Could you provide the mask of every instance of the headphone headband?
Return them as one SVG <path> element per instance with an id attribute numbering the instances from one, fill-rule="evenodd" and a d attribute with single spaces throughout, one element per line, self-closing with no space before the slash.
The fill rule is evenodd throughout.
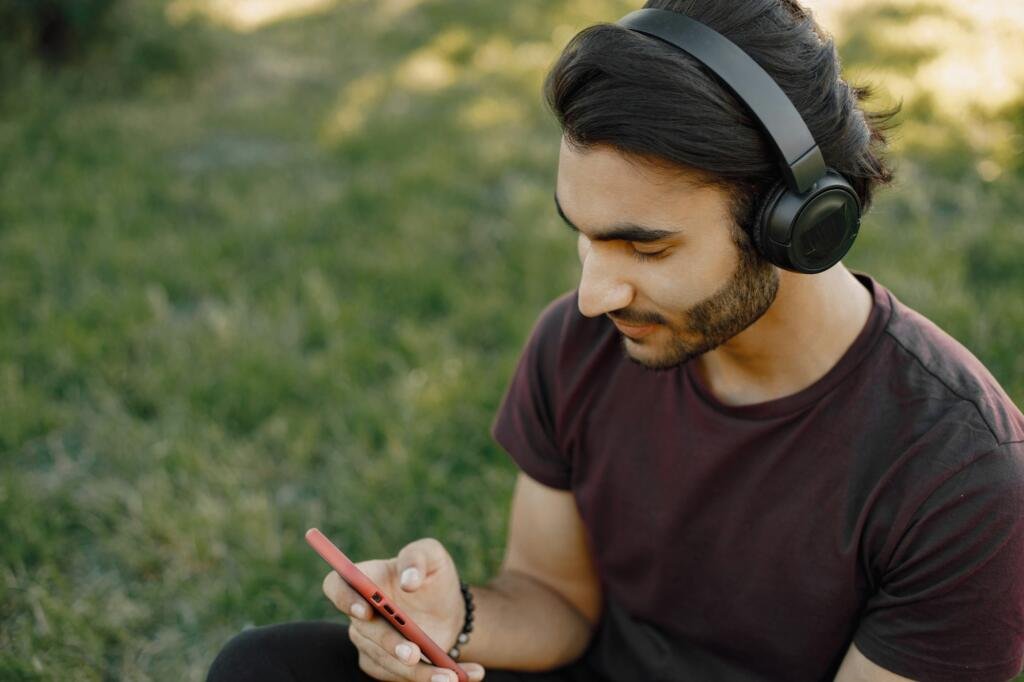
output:
<path id="1" fill-rule="evenodd" d="M 785 182 L 795 192 L 803 194 L 826 173 L 825 162 L 816 142 L 796 108 L 778 85 L 757 63 L 735 44 L 714 30 L 680 13 L 664 10 L 647 8 L 631 12 L 616 23 L 622 26 L 664 41 L 689 54 L 707 66 L 750 111 L 762 127 L 783 161 L 780 165 Z"/>

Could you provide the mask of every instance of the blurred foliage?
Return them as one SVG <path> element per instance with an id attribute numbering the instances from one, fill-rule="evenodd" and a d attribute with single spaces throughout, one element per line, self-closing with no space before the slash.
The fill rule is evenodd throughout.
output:
<path id="1" fill-rule="evenodd" d="M 485 580 L 500 564 L 514 467 L 488 436 L 488 426 L 532 321 L 547 302 L 576 283 L 574 243 L 551 210 L 559 130 L 541 102 L 540 79 L 567 40 L 586 24 L 620 16 L 636 4 L 622 0 L 526 0 L 514 3 L 397 0 L 287 3 L 287 14 L 253 13 L 275 3 L 117 1 L 103 21 L 112 33 L 55 68 L 31 59 L 12 69 L 0 115 L 0 427 L 0 680 L 200 679 L 223 641 L 247 624 L 338 616 L 319 592 L 325 568 L 301 539 L 306 527 L 320 526 L 356 558 L 388 555 L 416 536 L 435 535 L 449 546 L 468 580 Z M 1022 249 L 1024 102 L 1018 95 L 996 107 L 956 108 L 940 89 L 906 89 L 944 56 L 945 27 L 916 42 L 893 39 L 891 29 L 946 19 L 951 3 L 894 3 L 862 4 L 836 20 L 846 72 L 881 85 L 881 100 L 907 100 L 894 141 L 899 183 L 879 196 L 847 264 L 870 273 L 976 353 L 1019 404 L 1024 397 Z M 138 47 L 151 39 L 176 57 L 145 57 Z"/>
<path id="2" fill-rule="evenodd" d="M 63 61 L 80 52 L 91 44 L 110 36 L 108 20 L 114 0 L 8 0 L 0 8 L 0 25 L 4 26 L 6 40 L 16 43 L 38 56 L 54 62 Z"/>
<path id="3" fill-rule="evenodd" d="M 0 26 L 4 27 L 0 45 L 0 85 L 16 89 L 18 80 L 37 79 L 51 85 L 54 79 L 61 80 L 65 94 L 137 94 L 141 88 L 150 87 L 162 79 L 181 79 L 189 75 L 210 56 L 212 44 L 201 23 L 196 21 L 168 22 L 165 2 L 159 0 L 3 0 L 0 4 Z"/>

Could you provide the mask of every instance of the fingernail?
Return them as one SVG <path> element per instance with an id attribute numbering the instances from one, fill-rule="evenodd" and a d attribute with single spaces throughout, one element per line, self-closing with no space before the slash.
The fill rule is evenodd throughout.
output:
<path id="1" fill-rule="evenodd" d="M 438 673 L 431 676 L 431 682 L 453 682 L 453 681 L 450 675 L 446 673 Z"/>
<path id="2" fill-rule="evenodd" d="M 410 646 L 404 643 L 400 643 L 402 644 L 397 645 L 395 650 L 397 657 L 403 661 L 407 661 L 412 654 L 412 650 Z"/>
<path id="3" fill-rule="evenodd" d="M 476 682 L 483 679 L 485 675 L 485 672 L 483 668 L 474 666 L 470 667 L 469 666 L 465 666 L 470 679 Z"/>
<path id="4" fill-rule="evenodd" d="M 417 569 L 413 567 L 411 567 L 404 570 L 400 579 L 401 586 L 409 586 L 419 580 L 419 573 Z"/>
<path id="5" fill-rule="evenodd" d="M 363 604 L 359 603 L 352 604 L 351 610 L 352 614 L 360 618 L 365 618 L 367 614 L 366 608 Z"/>

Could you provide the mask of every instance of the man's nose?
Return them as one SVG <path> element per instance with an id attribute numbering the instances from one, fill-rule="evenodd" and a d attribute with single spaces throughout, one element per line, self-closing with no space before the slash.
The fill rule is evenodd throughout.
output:
<path id="1" fill-rule="evenodd" d="M 595 317 L 627 307 L 633 299 L 634 291 L 633 286 L 620 277 L 610 258 L 611 254 L 601 253 L 599 249 L 590 248 L 581 253 L 582 271 L 578 294 L 578 308 L 584 316 Z"/>

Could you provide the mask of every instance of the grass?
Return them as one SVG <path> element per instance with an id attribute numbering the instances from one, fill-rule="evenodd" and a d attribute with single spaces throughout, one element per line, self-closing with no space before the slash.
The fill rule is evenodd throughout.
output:
<path id="1" fill-rule="evenodd" d="M 550 208 L 559 130 L 541 104 L 539 81 L 565 41 L 583 25 L 620 16 L 636 4 L 609 0 L 504 3 L 374 2 L 319 3 L 315 12 L 234 31 L 221 15 L 180 34 L 197 53 L 185 76 L 164 70 L 120 81 L 99 63 L 62 73 L 26 66 L 0 107 L 0 425 L 0 678 L 15 680 L 200 679 L 221 644 L 244 625 L 336 615 L 319 591 L 324 568 L 302 541 L 303 530 L 317 524 L 358 557 L 390 555 L 409 539 L 430 535 L 443 539 L 470 581 L 485 580 L 500 564 L 514 466 L 489 438 L 487 429 L 534 316 L 551 298 L 575 285 L 574 247 Z M 940 92 L 921 91 L 910 98 L 897 143 L 901 184 L 882 195 L 847 263 L 872 274 L 977 354 L 1019 405 L 1024 399 L 1024 270 L 1021 266 L 1024 106 L 1018 98 L 993 110 L 945 111 Z M 849 72 L 900 84 L 942 53 L 880 41 L 870 28 L 952 11 L 940 4 L 862 10 L 844 20 L 842 53 Z"/>

